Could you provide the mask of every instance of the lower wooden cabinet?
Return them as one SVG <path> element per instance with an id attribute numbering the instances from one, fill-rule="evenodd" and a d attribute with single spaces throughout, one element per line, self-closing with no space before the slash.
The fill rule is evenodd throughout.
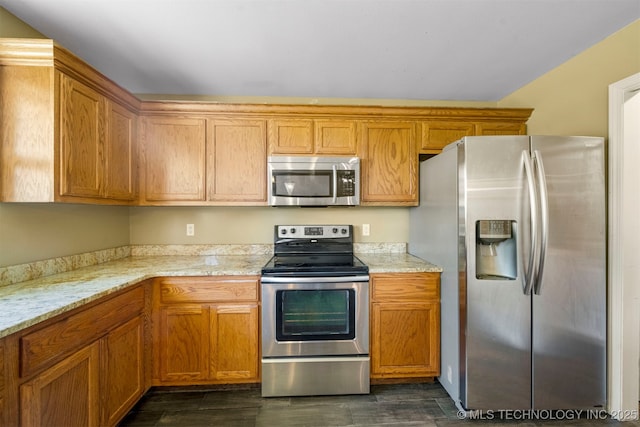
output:
<path id="1" fill-rule="evenodd" d="M 42 426 L 91 427 L 100 425 L 99 412 L 99 382 L 100 342 L 95 342 L 73 354 L 20 386 L 20 402 L 21 426 L 25 427 L 34 426 Z"/>
<path id="2" fill-rule="evenodd" d="M 154 355 L 154 385 L 179 385 L 259 382 L 259 303 L 258 294 L 259 278 L 255 276 L 170 278 L 157 279 L 154 289 L 153 317 Z"/>
<path id="3" fill-rule="evenodd" d="M 147 387 L 145 376 L 145 313 L 146 283 L 130 289 L 29 328 L 6 338 L 6 348 L 9 359 L 3 372 L 7 377 L 7 396 L 12 396 L 8 401 L 7 414 L 3 414 L 0 425 L 43 426 L 115 426 L 143 395 Z M 0 375 L 0 409 L 2 405 L 4 375 Z M 0 343 L 0 366 L 4 347 Z"/>
<path id="4" fill-rule="evenodd" d="M 145 392 L 144 375 L 144 328 L 142 318 L 139 316 L 122 325 L 108 334 L 103 340 L 102 345 L 103 352 L 100 389 L 106 392 L 101 395 L 103 412 L 102 417 L 103 425 L 114 425 L 123 418 Z"/>
<path id="5" fill-rule="evenodd" d="M 440 374 L 440 328 L 439 273 L 412 273 L 408 274 L 371 274 L 372 291 L 371 296 L 371 380 L 435 377 Z"/>
<path id="6" fill-rule="evenodd" d="M 6 425 L 5 400 L 5 372 L 6 368 L 5 363 L 5 343 L 3 339 L 0 339 L 0 425 Z"/>

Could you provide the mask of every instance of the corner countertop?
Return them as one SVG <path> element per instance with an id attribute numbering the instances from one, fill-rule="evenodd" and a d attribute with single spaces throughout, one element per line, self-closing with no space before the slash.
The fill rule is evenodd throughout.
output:
<path id="1" fill-rule="evenodd" d="M 163 256 L 131 256 L 113 261 L 0 287 L 0 338 L 6 336 L 150 278 L 166 276 L 260 275 L 262 266 L 270 260 L 271 254 L 251 255 Z M 442 268 L 405 253 L 362 253 L 357 255 L 369 268 L 371 273 L 435 272 L 442 272 Z"/>

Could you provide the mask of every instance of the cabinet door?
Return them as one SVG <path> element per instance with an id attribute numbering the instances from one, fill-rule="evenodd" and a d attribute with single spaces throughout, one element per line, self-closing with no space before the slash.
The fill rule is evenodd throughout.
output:
<path id="1" fill-rule="evenodd" d="M 103 392 L 103 425 L 115 425 L 135 404 L 144 392 L 144 386 L 143 325 L 141 317 L 136 317 L 108 334 L 104 339 L 104 347 L 103 368 L 101 372 L 101 388 Z"/>
<path id="2" fill-rule="evenodd" d="M 137 154 L 136 150 L 137 122 L 135 114 L 127 109 L 112 102 L 108 102 L 108 128 L 105 161 L 105 197 L 118 200 L 134 200 L 136 191 L 137 171 Z"/>
<path id="3" fill-rule="evenodd" d="M 210 313 L 211 325 L 210 329 L 211 335 L 211 356 L 210 375 L 213 380 L 229 382 L 248 380 L 258 380 L 258 366 L 259 362 L 258 353 L 259 340 L 258 333 L 258 308 L 257 304 L 241 305 L 223 305 L 213 306 Z"/>
<path id="4" fill-rule="evenodd" d="M 59 119 L 60 159 L 60 189 L 61 195 L 89 197 L 100 197 L 102 189 L 103 153 L 105 137 L 105 98 L 92 89 L 63 74 L 60 74 L 60 115 Z"/>
<path id="5" fill-rule="evenodd" d="M 444 121 L 435 121 L 433 122 L 423 122 L 422 127 L 420 152 L 427 154 L 437 154 L 448 144 L 464 137 L 473 135 L 475 128 L 473 123 L 466 122 Z"/>
<path id="6" fill-rule="evenodd" d="M 348 120 L 315 120 L 315 151 L 317 154 L 330 155 L 357 155 L 356 134 L 356 122 Z"/>
<path id="7" fill-rule="evenodd" d="M 361 124 L 360 134 L 362 155 L 362 163 L 361 167 L 362 179 L 361 195 L 363 204 L 382 205 L 417 205 L 418 197 L 417 189 L 418 185 L 418 158 L 415 139 L 415 124 L 411 122 L 393 122 L 366 122 Z"/>
<path id="8" fill-rule="evenodd" d="M 208 199 L 212 201 L 245 202 L 255 202 L 251 204 L 266 204 L 266 120 L 210 120 L 209 125 L 209 135 L 207 143 L 207 187 Z"/>
<path id="9" fill-rule="evenodd" d="M 269 153 L 285 155 L 288 154 L 312 154 L 314 149 L 313 144 L 313 120 L 288 120 L 274 119 L 269 121 Z"/>
<path id="10" fill-rule="evenodd" d="M 160 377 L 161 381 L 173 382 L 203 380 L 208 378 L 208 370 L 209 344 L 208 340 L 209 326 L 209 308 L 197 305 L 185 305 L 181 306 L 162 307 L 160 312 L 159 349 Z"/>
<path id="11" fill-rule="evenodd" d="M 494 122 L 488 122 L 484 123 L 475 123 L 475 135 L 526 135 L 526 125 L 522 123 Z"/>
<path id="12" fill-rule="evenodd" d="M 371 378 L 385 378 L 418 377 L 435 376 L 439 374 L 439 303 L 372 303 Z"/>
<path id="13" fill-rule="evenodd" d="M 0 340 L 0 425 L 4 425 L 8 422 L 5 418 L 5 364 L 5 347 L 4 340 Z"/>
<path id="14" fill-rule="evenodd" d="M 76 426 L 83 427 L 99 425 L 99 372 L 100 342 L 95 342 L 50 368 L 46 370 L 36 377 L 20 386 L 20 405 L 21 423 L 22 427 L 35 426 L 62 426 L 69 427 Z"/>
<path id="15" fill-rule="evenodd" d="M 205 119 L 195 118 L 160 117 L 149 117 L 142 120 L 142 162 L 141 189 L 144 201 L 205 201 L 205 167 L 206 123 Z"/>

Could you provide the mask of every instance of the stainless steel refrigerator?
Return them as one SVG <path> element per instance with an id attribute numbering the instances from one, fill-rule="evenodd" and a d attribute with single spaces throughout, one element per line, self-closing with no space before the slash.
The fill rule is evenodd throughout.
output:
<path id="1" fill-rule="evenodd" d="M 606 405 L 606 213 L 604 142 L 602 138 L 587 137 L 520 136 L 483 136 L 464 138 L 446 147 L 442 153 L 420 163 L 420 206 L 410 209 L 410 253 L 444 267 L 441 282 L 441 383 L 460 407 L 470 410 L 531 409 L 591 409 Z"/>

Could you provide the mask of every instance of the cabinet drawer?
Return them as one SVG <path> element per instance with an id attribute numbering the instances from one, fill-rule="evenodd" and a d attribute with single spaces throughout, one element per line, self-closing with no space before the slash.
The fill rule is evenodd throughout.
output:
<path id="1" fill-rule="evenodd" d="M 79 312 L 34 332 L 28 334 L 20 338 L 21 377 L 26 377 L 55 362 L 60 360 L 66 355 L 88 344 L 104 335 L 110 330 L 142 312 L 144 305 L 144 290 L 141 286 L 108 300 L 84 311 Z"/>
<path id="2" fill-rule="evenodd" d="M 197 303 L 208 302 L 247 301 L 257 301 L 259 280 L 258 276 L 239 276 L 232 278 L 227 276 L 223 278 L 207 277 L 173 278 L 168 278 L 158 279 L 160 288 L 160 302 L 164 304 L 169 303 L 184 303 L 193 302 Z"/>
<path id="3" fill-rule="evenodd" d="M 439 274 L 429 273 L 424 273 L 420 274 L 378 274 L 372 275 L 372 300 L 379 302 L 408 301 L 418 302 L 439 300 Z"/>

